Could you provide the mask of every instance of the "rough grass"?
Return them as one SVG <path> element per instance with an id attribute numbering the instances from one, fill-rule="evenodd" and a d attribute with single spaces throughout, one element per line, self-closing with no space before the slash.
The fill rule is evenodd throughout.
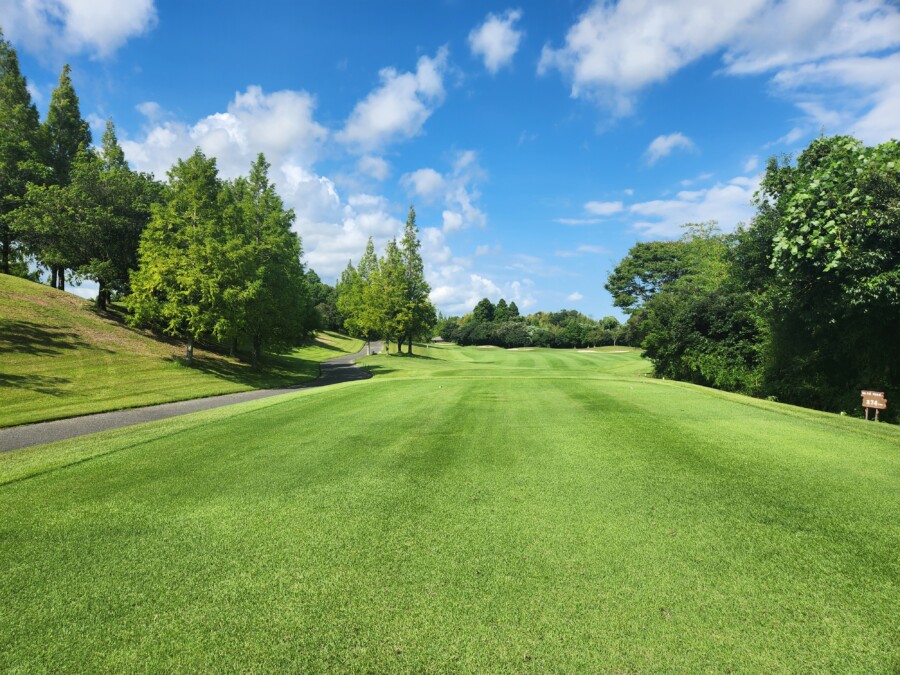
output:
<path id="1" fill-rule="evenodd" d="M 288 355 L 268 358 L 263 369 L 255 372 L 248 364 L 200 349 L 195 351 L 195 367 L 182 366 L 183 344 L 156 339 L 148 333 L 127 328 L 116 313 L 97 314 L 92 303 L 63 292 L 22 279 L 0 274 L 0 427 L 252 389 L 297 384 L 318 377 L 319 361 L 360 350 L 362 342 L 334 334 L 323 334 L 313 346 L 301 348 Z"/>
<path id="2" fill-rule="evenodd" d="M 636 354 L 584 354 L 543 350 L 524 352 L 436 347 L 411 358 L 376 356 L 366 360 L 376 379 L 296 393 L 0 456 L 0 670 L 33 671 L 556 671 L 895 672 L 900 664 L 900 568 L 900 429 L 643 377 L 645 366 Z"/>

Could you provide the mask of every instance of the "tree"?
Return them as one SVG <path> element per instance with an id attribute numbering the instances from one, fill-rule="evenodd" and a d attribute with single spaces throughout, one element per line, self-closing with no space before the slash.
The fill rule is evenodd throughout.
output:
<path id="1" fill-rule="evenodd" d="M 403 331 L 408 324 L 409 319 L 406 314 L 408 310 L 406 290 L 406 274 L 403 257 L 395 239 L 387 243 L 384 254 L 378 263 L 378 267 L 364 300 L 367 310 L 372 312 L 372 324 L 385 341 L 385 353 L 389 353 L 389 346 L 392 339 L 396 338 L 399 354 L 403 337 Z"/>
<path id="2" fill-rule="evenodd" d="M 687 251 L 683 241 L 656 241 L 654 242 L 640 242 L 631 248 L 628 253 L 609 276 L 605 288 L 612 294 L 615 306 L 630 314 L 636 311 L 655 294 L 687 272 L 686 257 Z"/>
<path id="3" fill-rule="evenodd" d="M 418 237 L 418 230 L 415 211 L 411 205 L 400 245 L 404 280 L 405 306 L 400 313 L 400 343 L 397 351 L 401 351 L 403 336 L 407 341 L 407 353 L 412 355 L 412 343 L 414 338 L 421 338 L 430 333 L 436 323 L 436 310 L 429 300 L 430 286 L 425 279 L 423 262 L 420 252 L 421 244 Z"/>
<path id="4" fill-rule="evenodd" d="M 21 74 L 16 52 L 0 31 L 0 273 L 9 274 L 14 270 L 17 253 L 14 244 L 11 215 L 21 204 L 25 196 L 28 180 L 38 180 L 40 173 L 40 124 L 37 110 L 31 99 L 26 80 Z M 25 269 L 20 265 L 20 273 Z"/>
<path id="5" fill-rule="evenodd" d="M 770 284 L 761 298 L 769 332 L 766 383 L 769 390 L 783 400 L 836 411 L 858 407 L 858 389 L 900 390 L 900 347 L 896 338 L 900 331 L 900 145 L 896 140 L 870 148 L 847 136 L 815 139 L 792 165 L 789 158 L 770 161 L 757 198 L 760 216 L 756 225 L 771 235 Z M 746 258 L 758 258 L 753 237 L 748 237 Z"/>
<path id="6" fill-rule="evenodd" d="M 78 98 L 73 88 L 70 75 L 71 69 L 67 63 L 62 70 L 58 85 L 52 93 L 47 116 L 42 128 L 45 154 L 44 161 L 49 170 L 49 184 L 64 189 L 71 181 L 72 166 L 80 150 L 85 151 L 90 147 L 92 139 L 88 124 L 81 117 Z M 43 232 L 31 240 L 40 244 L 32 251 L 40 261 L 51 269 L 51 285 L 60 289 L 65 288 L 65 269 L 71 266 L 75 255 L 73 249 L 76 239 L 68 230 L 72 225 L 72 219 L 60 216 L 42 218 Z M 60 199 L 60 193 L 43 196 L 38 192 L 29 191 L 30 197 L 39 202 L 46 200 L 51 203 Z M 23 225 L 20 220 L 20 230 Z"/>
<path id="7" fill-rule="evenodd" d="M 104 311 L 112 291 L 124 293 L 128 290 L 129 271 L 137 267 L 137 253 L 141 234 L 149 221 L 152 204 L 160 199 L 161 193 L 159 187 L 150 176 L 131 171 L 117 140 L 113 123 L 109 119 L 98 155 L 81 150 L 71 168 L 71 182 L 64 189 L 69 196 L 69 201 L 79 212 L 74 225 L 78 251 L 77 272 L 98 282 L 97 307 Z"/>
<path id="8" fill-rule="evenodd" d="M 219 304 L 217 282 L 219 276 L 213 268 L 210 247 L 222 217 L 218 199 L 222 188 L 214 158 L 208 158 L 198 149 L 186 160 L 179 160 L 170 171 L 166 203 L 154 205 L 150 222 L 141 237 L 139 249 L 139 268 L 131 274 L 132 293 L 126 298 L 131 324 L 156 326 L 168 334 L 185 339 L 187 363 L 192 363 L 194 341 L 213 328 Z"/>
<path id="9" fill-rule="evenodd" d="M 510 319 L 515 319 L 520 317 L 519 309 L 514 301 L 509 304 L 508 311 L 508 315 Z"/>
<path id="10" fill-rule="evenodd" d="M 506 322 L 509 318 L 509 308 L 505 299 L 501 298 L 500 299 L 495 307 L 494 314 L 494 320 L 498 322 Z"/>
<path id="11" fill-rule="evenodd" d="M 476 306 L 473 311 L 473 317 L 476 322 L 483 323 L 488 323 L 494 321 L 494 316 L 495 308 L 492 302 L 487 298 L 483 298 Z"/>
<path id="12" fill-rule="evenodd" d="M 246 183 L 231 193 L 240 197 L 237 213 L 240 217 L 239 246 L 230 249 L 237 254 L 224 258 L 232 263 L 223 273 L 220 265 L 212 264 L 226 288 L 237 288 L 239 326 L 250 340 L 253 366 L 258 367 L 264 348 L 278 350 L 290 347 L 300 339 L 312 318 L 312 306 L 301 262 L 302 249 L 300 239 L 291 229 L 294 218 L 293 210 L 286 209 L 268 178 L 269 164 L 261 152 L 252 166 L 248 179 L 239 178 L 235 183 Z"/>

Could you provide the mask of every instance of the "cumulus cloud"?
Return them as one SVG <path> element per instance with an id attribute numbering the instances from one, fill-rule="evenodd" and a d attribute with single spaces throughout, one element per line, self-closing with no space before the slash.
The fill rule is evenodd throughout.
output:
<path id="1" fill-rule="evenodd" d="M 761 175 L 750 177 L 741 176 L 705 189 L 678 192 L 674 199 L 661 199 L 635 203 L 628 208 L 629 219 L 635 228 L 648 236 L 659 237 L 672 237 L 680 235 L 682 224 L 706 222 L 714 219 L 724 231 L 731 231 L 741 222 L 749 222 L 755 211 L 750 201 L 759 185 Z"/>
<path id="2" fill-rule="evenodd" d="M 443 175 L 431 168 L 426 167 L 410 173 L 404 174 L 401 178 L 401 184 L 409 191 L 415 195 L 422 198 L 427 202 L 431 202 L 444 192 L 445 186 L 445 181 Z"/>
<path id="3" fill-rule="evenodd" d="M 515 25 L 522 16 L 521 10 L 510 9 L 502 14 L 488 14 L 485 22 L 470 32 L 468 38 L 470 49 L 474 55 L 482 58 L 486 69 L 493 74 L 497 73 L 499 69 L 510 64 L 519 47 L 524 34 L 522 30 L 516 30 Z"/>
<path id="4" fill-rule="evenodd" d="M 390 175 L 390 167 L 387 161 L 381 157 L 370 155 L 365 155 L 357 161 L 357 168 L 360 172 L 373 178 L 379 181 L 385 180 Z"/>
<path id="5" fill-rule="evenodd" d="M 86 52 L 100 58 L 109 57 L 130 39 L 150 31 L 158 23 L 154 0 L 6 0 L 0 4 L 0 21 L 7 38 L 31 52 L 40 56 L 49 53 L 68 55 Z"/>
<path id="6" fill-rule="evenodd" d="M 282 170 L 290 166 L 307 167 L 312 164 L 328 134 L 326 129 L 314 120 L 315 99 L 306 92 L 286 90 L 266 94 L 259 86 L 249 86 L 245 92 L 237 93 L 224 112 L 212 114 L 191 125 L 172 120 L 159 122 L 160 108 L 142 104 L 142 112 L 149 115 L 148 124 L 139 140 L 123 140 L 122 145 L 128 159 L 138 170 L 151 171 L 161 178 L 177 159 L 189 156 L 197 146 L 207 154 L 216 157 L 220 171 L 226 178 L 245 174 L 258 153 L 263 152 L 276 170 Z"/>
<path id="7" fill-rule="evenodd" d="M 423 126 L 434 110 L 444 99 L 443 77 L 447 69 L 448 49 L 442 46 L 434 57 L 422 56 L 418 61 L 415 72 L 399 72 L 393 68 L 384 68 L 379 73 L 381 84 L 354 107 L 342 130 L 336 136 L 337 140 L 352 148 L 366 151 L 382 147 L 393 142 L 405 140 L 419 134 Z"/>
<path id="8" fill-rule="evenodd" d="M 678 149 L 690 151 L 696 148 L 694 142 L 679 131 L 668 135 L 660 135 L 651 142 L 645 152 L 645 157 L 648 164 L 653 165 L 661 159 L 671 154 L 674 150 Z"/>
<path id="9" fill-rule="evenodd" d="M 478 162 L 477 153 L 469 150 L 457 153 L 450 171 L 444 175 L 429 166 L 403 175 L 400 182 L 412 196 L 423 199 L 426 203 L 441 202 L 445 208 L 442 212 L 443 231 L 450 232 L 473 226 L 484 227 L 487 221 L 486 214 L 475 204 L 480 195 L 475 184 L 484 178 L 484 172 Z"/>
<path id="10" fill-rule="evenodd" d="M 576 291 L 567 296 L 566 300 L 570 302 L 577 302 L 583 299 L 585 297 L 581 293 Z"/>
<path id="11" fill-rule="evenodd" d="M 595 98 L 617 114 L 627 114 L 632 110 L 637 93 L 645 87 L 663 81 L 683 67 L 703 57 L 720 55 L 724 71 L 731 74 L 759 74 L 835 58 L 874 54 L 900 46 L 900 10 L 892 0 L 749 0 L 740 3 L 729 0 L 674 0 L 662 3 L 645 0 L 622 0 L 616 3 L 596 0 L 568 30 L 562 47 L 544 46 L 538 72 L 559 71 L 571 84 L 571 96 Z"/>

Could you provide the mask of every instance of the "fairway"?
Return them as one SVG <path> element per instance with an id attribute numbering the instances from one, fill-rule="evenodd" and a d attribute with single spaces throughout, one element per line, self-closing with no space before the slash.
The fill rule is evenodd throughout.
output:
<path id="1" fill-rule="evenodd" d="M 662 671 L 818 671 L 895 672 L 900 666 L 900 429 L 650 378 L 636 351 L 512 351 L 445 346 L 419 349 L 417 357 L 375 356 L 362 360 L 374 379 L 281 396 L 0 456 L 0 671 L 181 671 L 242 670 L 631 672 Z"/>

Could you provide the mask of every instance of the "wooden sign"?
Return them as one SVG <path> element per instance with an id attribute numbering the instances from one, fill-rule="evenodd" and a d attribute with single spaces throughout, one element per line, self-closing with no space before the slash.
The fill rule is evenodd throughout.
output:
<path id="1" fill-rule="evenodd" d="M 865 407 L 866 418 L 868 421 L 868 413 L 869 409 L 875 409 L 875 420 L 878 421 L 878 411 L 887 408 L 887 401 L 884 396 L 884 392 L 871 391 L 867 390 L 861 390 L 862 402 L 862 407 Z"/>

